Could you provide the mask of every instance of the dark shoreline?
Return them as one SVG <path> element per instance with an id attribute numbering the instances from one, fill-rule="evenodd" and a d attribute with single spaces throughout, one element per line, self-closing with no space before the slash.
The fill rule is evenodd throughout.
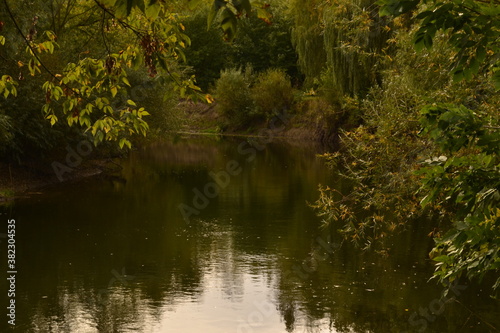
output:
<path id="1" fill-rule="evenodd" d="M 16 199 L 29 197 L 42 194 L 44 189 L 64 183 L 69 183 L 81 180 L 86 178 L 93 177 L 109 173 L 116 172 L 119 165 L 110 158 L 105 159 L 98 159 L 86 161 L 76 168 L 73 168 L 71 172 L 65 173 L 62 181 L 58 179 L 54 171 L 49 168 L 36 168 L 25 166 L 15 166 L 12 164 L 0 163 L 0 204 L 8 202 Z"/>

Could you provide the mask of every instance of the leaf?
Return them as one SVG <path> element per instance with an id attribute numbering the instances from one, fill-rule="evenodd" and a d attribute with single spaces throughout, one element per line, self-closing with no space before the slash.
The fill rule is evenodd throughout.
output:
<path id="1" fill-rule="evenodd" d="M 411 11 L 416 8 L 420 1 L 418 0 L 380 0 L 375 3 L 380 6 L 379 13 L 381 17 L 390 15 L 397 16 L 404 14 Z"/>
<path id="2" fill-rule="evenodd" d="M 269 25 L 273 24 L 272 23 L 271 21 L 272 17 L 271 13 L 267 10 L 264 8 L 257 8 L 257 17 Z"/>
<path id="3" fill-rule="evenodd" d="M 125 143 L 126 139 L 125 138 L 121 138 L 123 139 L 120 139 L 119 144 L 120 149 L 122 149 Z"/>
<path id="4" fill-rule="evenodd" d="M 432 47 L 433 43 L 433 32 L 426 29 L 421 28 L 416 34 L 414 40 L 414 44 L 417 51 L 418 52 L 422 51 L 425 48 L 429 50 Z"/>
<path id="5" fill-rule="evenodd" d="M 50 119 L 50 123 L 52 127 L 58 120 L 57 116 L 53 114 L 49 115 L 45 118 L 47 119 Z"/>
<path id="6" fill-rule="evenodd" d="M 134 4 L 134 0 L 126 0 L 127 3 L 126 16 L 129 16 L 132 10 Z"/>
<path id="7" fill-rule="evenodd" d="M 115 97 L 118 91 L 117 87 L 115 86 L 111 87 L 110 90 L 113 98 L 114 97 Z"/>
<path id="8" fill-rule="evenodd" d="M 477 58 L 472 58 L 470 61 L 470 65 L 469 65 L 471 73 L 472 74 L 477 74 L 479 71 L 479 64 L 480 64 Z"/>
<path id="9" fill-rule="evenodd" d="M 201 0 L 188 0 L 188 7 L 191 11 L 192 10 L 196 9 L 201 2 Z"/>
<path id="10" fill-rule="evenodd" d="M 161 8 L 161 6 L 157 0 L 151 0 L 149 4 L 145 9 L 145 13 L 147 17 L 153 20 L 155 20 L 159 15 Z"/>
<path id="11" fill-rule="evenodd" d="M 464 79 L 464 77 L 465 79 L 464 70 L 460 68 L 455 70 L 452 73 L 454 82 L 458 82 Z"/>
<path id="12" fill-rule="evenodd" d="M 442 256 L 435 257 L 433 260 L 437 262 L 449 263 L 451 262 L 451 258 L 447 255 L 440 255 Z"/>
<path id="13" fill-rule="evenodd" d="M 226 8 L 222 13 L 221 27 L 224 32 L 225 36 L 227 40 L 232 41 L 234 38 L 236 31 L 237 23 L 237 19 L 235 15 L 230 9 Z"/>
<path id="14" fill-rule="evenodd" d="M 211 26 L 220 9 L 224 7 L 225 6 L 225 2 L 222 0 L 214 0 L 213 4 L 208 15 L 207 25 L 207 29 L 210 29 Z"/>
<path id="15" fill-rule="evenodd" d="M 483 46 L 479 46 L 476 50 L 476 57 L 479 62 L 483 62 L 485 59 L 486 55 L 486 51 L 484 47 Z"/>
<path id="16" fill-rule="evenodd" d="M 206 93 L 205 98 L 207 102 L 207 103 L 211 104 L 215 101 L 213 97 L 209 94 L 207 94 Z"/>
<path id="17" fill-rule="evenodd" d="M 129 87 L 131 87 L 131 85 L 128 79 L 126 78 L 128 77 L 122 77 L 122 82 Z"/>

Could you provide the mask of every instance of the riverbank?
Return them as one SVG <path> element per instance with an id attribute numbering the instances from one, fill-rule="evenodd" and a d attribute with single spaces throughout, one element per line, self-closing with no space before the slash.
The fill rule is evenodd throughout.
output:
<path id="1" fill-rule="evenodd" d="M 95 159 L 84 161 L 76 168 L 68 168 L 64 174 L 57 174 L 58 169 L 53 167 L 52 163 L 42 163 L 40 162 L 27 165 L 18 166 L 11 164 L 0 162 L 0 204 L 20 198 L 24 198 L 42 194 L 44 189 L 57 185 L 63 182 L 74 182 L 84 178 L 107 174 L 117 170 L 119 166 L 112 158 L 105 159 Z"/>
<path id="2" fill-rule="evenodd" d="M 173 134 L 198 135 L 217 135 L 229 137 L 253 137 L 266 136 L 272 133 L 274 139 L 286 141 L 292 144 L 305 142 L 316 143 L 326 146 L 337 147 L 337 131 L 329 127 L 325 118 L 327 115 L 327 110 L 318 110 L 307 105 L 299 109 L 300 111 L 289 112 L 287 111 L 280 113 L 273 119 L 258 121 L 243 127 L 232 124 L 223 116 L 217 112 L 217 107 L 213 104 L 208 105 L 201 103 L 196 103 L 188 101 L 179 104 L 178 106 L 185 117 L 186 121 L 180 130 L 173 132 Z"/>
<path id="3" fill-rule="evenodd" d="M 178 105 L 186 120 L 178 130 L 167 132 L 159 136 L 153 135 L 147 140 L 134 143 L 137 148 L 164 137 L 173 137 L 210 136 L 262 140 L 280 142 L 285 142 L 291 145 L 311 145 L 321 151 L 320 147 L 333 147 L 336 143 L 332 135 L 325 127 L 320 114 L 316 113 L 290 114 L 282 113 L 276 122 L 268 121 L 262 121 L 245 128 L 240 128 L 228 125 L 227 120 L 216 111 L 215 105 L 209 105 L 201 103 L 183 102 Z M 109 157 L 96 156 L 91 159 L 82 158 L 77 167 L 70 167 L 64 160 L 62 155 L 59 162 L 50 160 L 27 163 L 20 166 L 13 163 L 0 162 L 0 202 L 6 202 L 18 198 L 41 194 L 45 188 L 65 182 L 77 181 L 84 178 L 112 173 L 120 166 Z"/>

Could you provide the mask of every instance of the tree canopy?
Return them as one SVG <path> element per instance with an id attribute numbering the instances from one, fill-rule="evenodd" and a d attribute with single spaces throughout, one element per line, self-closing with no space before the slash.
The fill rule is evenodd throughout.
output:
<path id="1" fill-rule="evenodd" d="M 19 85 L 34 77 L 39 81 L 45 100 L 42 110 L 45 118 L 53 125 L 64 120 L 69 126 L 78 125 L 93 136 L 94 145 L 104 141 L 117 141 L 120 147 L 131 146 L 130 137 L 136 134 L 145 135 L 149 127 L 145 119 L 150 113 L 130 96 L 130 73 L 145 67 L 150 77 L 160 81 L 169 81 L 181 97 L 200 95 L 200 89 L 196 86 L 194 77 L 184 75 L 178 65 L 185 60 L 184 49 L 191 43 L 182 23 L 183 11 L 202 5 L 203 1 L 179 1 L 169 2 L 150 0 L 109 0 L 79 1 L 75 0 L 51 1 L 45 6 L 27 11 L 33 15 L 29 17 L 23 11 L 27 5 L 23 2 L 16 3 L 3 0 L 0 21 L 0 43 L 3 48 L 2 56 L 6 62 L 1 74 L 0 92 L 5 98 L 17 96 Z M 209 26 L 217 19 L 227 39 L 234 38 L 237 18 L 243 14 L 250 15 L 253 11 L 249 1 L 226 1 L 214 0 L 208 20 Z M 264 4 L 256 5 L 256 10 L 261 18 L 268 20 Z"/>

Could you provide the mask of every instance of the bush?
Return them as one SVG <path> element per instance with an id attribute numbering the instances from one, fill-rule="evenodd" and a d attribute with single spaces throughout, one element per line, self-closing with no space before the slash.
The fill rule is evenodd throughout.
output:
<path id="1" fill-rule="evenodd" d="M 285 109 L 289 110 L 293 104 L 294 98 L 294 92 L 289 78 L 283 69 L 269 69 L 258 76 L 255 84 L 251 92 L 252 97 L 256 106 L 256 113 L 261 116 L 269 117 L 276 111 L 280 112 L 280 111 Z"/>
<path id="2" fill-rule="evenodd" d="M 248 67 L 244 73 L 241 69 L 233 69 L 235 68 L 222 71 L 221 76 L 216 82 L 215 93 L 216 100 L 218 104 L 218 111 L 223 115 L 227 117 L 231 124 L 238 126 L 240 126 L 253 120 L 255 116 L 254 111 L 254 104 L 252 98 L 250 87 L 251 83 L 251 78 L 250 80 L 252 70 Z"/>

